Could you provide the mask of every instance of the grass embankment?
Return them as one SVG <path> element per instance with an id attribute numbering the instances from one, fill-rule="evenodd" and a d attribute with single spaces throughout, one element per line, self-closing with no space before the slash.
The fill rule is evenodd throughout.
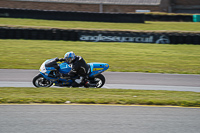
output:
<path id="1" fill-rule="evenodd" d="M 104 62 L 110 65 L 109 71 L 134 72 L 140 72 L 163 73 L 169 73 L 192 74 L 200 74 L 200 45 L 188 45 L 150 44 L 125 43 L 91 42 L 75 42 L 65 41 L 27 40 L 0 40 L 0 68 L 7 69 L 39 69 L 40 65 L 47 59 L 57 57 L 62 58 L 64 54 L 68 51 L 74 51 L 78 55 L 82 56 L 88 62 Z"/>
<path id="2" fill-rule="evenodd" d="M 46 20 L 30 19 L 10 18 L 0 18 L 0 26 L 24 27 L 24 26 L 28 27 L 47 28 L 57 28 L 74 29 L 78 29 L 103 30 L 131 30 L 156 31 L 188 31 L 186 32 L 191 31 L 199 32 L 200 30 L 200 25 L 199 23 L 187 22 L 157 22 L 147 21 L 143 24 L 137 23 L 116 23 L 96 22 L 91 22 L 71 21 L 64 21 Z"/>
<path id="3" fill-rule="evenodd" d="M 187 92 L 165 91 L 160 91 L 138 90 L 131 90 L 115 89 L 83 88 L 0 88 L 0 103 L 21 103 L 19 104 L 28 103 L 57 103 L 61 104 L 67 102 L 65 101 L 69 101 L 72 103 L 76 103 L 99 104 L 126 104 L 131 105 L 129 104 L 142 105 L 168 105 L 179 106 L 196 107 L 200 107 L 200 93 L 194 92 Z"/>

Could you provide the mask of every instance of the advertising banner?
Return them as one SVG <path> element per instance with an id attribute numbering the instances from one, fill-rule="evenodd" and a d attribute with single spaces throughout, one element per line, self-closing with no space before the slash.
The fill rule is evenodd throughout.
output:
<path id="1" fill-rule="evenodd" d="M 170 42 L 170 40 L 168 36 L 166 35 L 147 34 L 136 34 L 128 33 L 124 34 L 112 33 L 108 34 L 110 33 L 79 33 L 79 40 L 82 41 L 99 42 L 124 42 L 141 43 L 154 43 L 165 44 L 169 44 Z"/>

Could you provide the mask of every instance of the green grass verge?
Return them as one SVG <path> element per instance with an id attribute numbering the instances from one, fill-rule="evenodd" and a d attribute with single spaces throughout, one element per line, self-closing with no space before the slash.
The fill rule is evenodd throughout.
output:
<path id="1" fill-rule="evenodd" d="M 199 23 L 187 22 L 154 22 L 148 21 L 143 24 L 137 23 L 116 23 L 96 22 L 91 22 L 71 21 L 64 21 L 46 20 L 30 19 L 10 18 L 0 18 L 0 26 L 17 26 L 21 27 L 25 26 L 32 27 L 36 27 L 41 28 L 39 27 L 53 28 L 57 28 L 76 29 L 88 29 L 95 30 L 99 29 L 104 30 L 143 30 L 150 31 L 148 30 L 155 31 L 192 31 L 199 32 L 200 30 L 200 25 Z"/>
<path id="2" fill-rule="evenodd" d="M 0 87 L 0 104 L 11 103 L 18 103 L 23 104 L 28 103 L 44 103 L 61 104 L 67 102 L 65 101 L 70 101 L 71 103 L 75 103 L 98 104 L 124 104 L 133 105 L 131 104 L 140 105 L 168 105 L 179 106 L 196 107 L 200 107 L 200 93 L 194 92 L 187 92 L 165 91 L 160 91 L 138 90 L 132 90 L 116 89 L 82 88 L 16 88 Z"/>
<path id="3" fill-rule="evenodd" d="M 0 40 L 0 68 L 5 69 L 39 69 L 40 65 L 47 59 L 50 59 L 56 57 L 62 58 L 67 51 L 74 51 L 78 55 L 82 56 L 87 62 L 104 62 L 110 65 L 109 71 L 134 72 L 166 73 L 194 74 L 200 74 L 200 45 L 185 45 L 153 44 L 131 43 L 122 43 L 90 42 L 74 42 L 66 41 L 26 40 Z"/>

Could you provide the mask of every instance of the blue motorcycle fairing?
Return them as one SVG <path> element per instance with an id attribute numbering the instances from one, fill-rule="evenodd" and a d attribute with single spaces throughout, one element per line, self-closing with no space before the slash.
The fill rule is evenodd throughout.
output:
<path id="1" fill-rule="evenodd" d="M 70 72 L 71 70 L 71 69 L 70 65 L 65 62 L 58 65 L 60 66 L 59 72 L 62 73 L 66 74 Z"/>
<path id="2" fill-rule="evenodd" d="M 95 63 L 88 63 L 90 66 L 91 71 L 90 72 L 89 77 L 93 77 L 105 71 L 109 68 L 109 65 L 106 63 L 97 63 L 93 62 Z"/>
<path id="3" fill-rule="evenodd" d="M 73 81 L 71 80 L 64 79 L 60 78 L 56 77 L 58 78 L 50 77 L 48 76 L 52 70 L 57 70 L 53 67 L 47 67 L 44 65 L 43 68 L 44 66 L 46 70 L 45 73 L 44 73 L 40 71 L 40 72 L 43 76 L 45 79 L 49 80 L 54 83 L 56 84 L 54 85 L 69 85 L 69 86 L 71 85 Z M 59 72 L 62 73 L 66 74 L 71 71 L 71 67 L 66 63 L 65 62 L 57 65 L 61 66 L 60 67 Z M 45 64 L 47 62 L 50 60 L 48 60 L 43 63 Z"/>
<path id="4" fill-rule="evenodd" d="M 66 85 L 70 86 L 73 82 L 71 79 L 69 80 L 64 79 L 60 78 L 53 78 L 48 76 L 41 72 L 39 73 L 42 74 L 44 78 L 54 83 L 56 84 L 54 85 Z"/>

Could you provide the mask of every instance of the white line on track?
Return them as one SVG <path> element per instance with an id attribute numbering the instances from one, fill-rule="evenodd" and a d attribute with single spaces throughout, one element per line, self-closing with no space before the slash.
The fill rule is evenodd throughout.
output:
<path id="1" fill-rule="evenodd" d="M 181 86 L 170 86 L 154 85 L 139 85 L 123 84 L 106 84 L 101 88 L 114 89 L 128 89 L 145 90 L 161 90 L 178 91 L 185 91 L 200 92 L 200 87 Z M 8 81 L 0 81 L 0 87 L 34 87 L 32 83 L 30 82 L 24 82 Z"/>

